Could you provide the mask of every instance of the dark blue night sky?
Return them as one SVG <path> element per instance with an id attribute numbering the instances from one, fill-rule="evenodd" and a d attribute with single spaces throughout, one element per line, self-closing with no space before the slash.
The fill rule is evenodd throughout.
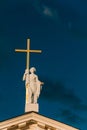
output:
<path id="1" fill-rule="evenodd" d="M 26 64 L 26 54 L 22 53 L 16 53 L 14 48 L 26 49 L 26 42 L 27 38 L 31 38 L 31 49 L 42 49 L 42 54 L 31 54 L 30 64 L 31 68 L 33 65 L 37 69 L 36 73 L 39 77 L 40 80 L 44 82 L 44 86 L 39 99 L 40 109 L 40 114 L 80 129 L 83 130 L 87 130 L 87 2 L 84 0 L 66 0 L 68 1 L 62 0 L 14 0 L 16 1 L 8 0 L 0 1 L 0 121 L 1 121 L 20 115 L 24 114 L 25 95 L 25 91 L 24 82 L 22 82 L 22 77 L 25 70 Z"/>

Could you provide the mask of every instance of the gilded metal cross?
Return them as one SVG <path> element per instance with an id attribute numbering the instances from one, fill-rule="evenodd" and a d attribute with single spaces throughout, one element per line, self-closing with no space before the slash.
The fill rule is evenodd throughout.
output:
<path id="1" fill-rule="evenodd" d="M 22 49 L 15 49 L 16 52 L 26 52 L 27 53 L 26 64 L 26 69 L 30 70 L 29 69 L 30 58 L 30 54 L 31 52 L 36 53 L 41 53 L 43 51 L 39 50 L 30 50 L 30 39 L 27 39 L 27 49 L 26 50 Z"/>

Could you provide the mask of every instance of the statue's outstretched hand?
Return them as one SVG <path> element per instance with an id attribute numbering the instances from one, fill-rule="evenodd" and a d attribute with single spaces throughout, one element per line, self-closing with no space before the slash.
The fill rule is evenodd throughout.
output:
<path id="1" fill-rule="evenodd" d="M 44 85 L 44 82 L 39 83 L 42 85 Z"/>

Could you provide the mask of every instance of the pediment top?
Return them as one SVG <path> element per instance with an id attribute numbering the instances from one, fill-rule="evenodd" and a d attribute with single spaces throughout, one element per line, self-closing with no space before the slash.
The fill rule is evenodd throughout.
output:
<path id="1" fill-rule="evenodd" d="M 30 112 L 30 113 L 25 114 L 11 119 L 0 123 L 0 127 L 1 129 L 4 128 L 9 127 L 13 125 L 21 124 L 22 123 L 27 123 L 25 124 L 29 123 L 31 125 L 32 124 L 36 124 L 41 127 L 45 128 L 45 127 L 54 129 L 59 130 L 79 130 L 63 123 L 56 121 L 47 117 L 41 115 L 34 112 Z"/>

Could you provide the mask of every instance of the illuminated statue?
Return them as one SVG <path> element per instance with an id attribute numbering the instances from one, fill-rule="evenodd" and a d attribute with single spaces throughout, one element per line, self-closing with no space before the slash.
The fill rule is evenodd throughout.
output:
<path id="1" fill-rule="evenodd" d="M 36 70 L 33 66 L 30 70 L 30 75 L 27 69 L 25 71 L 23 78 L 24 81 L 25 79 L 25 83 L 27 92 L 27 97 L 26 97 L 28 101 L 28 103 L 37 103 L 37 100 L 40 94 L 40 91 L 42 87 L 43 82 L 42 84 L 42 82 L 38 80 L 38 76 L 35 74 L 34 73 Z"/>

